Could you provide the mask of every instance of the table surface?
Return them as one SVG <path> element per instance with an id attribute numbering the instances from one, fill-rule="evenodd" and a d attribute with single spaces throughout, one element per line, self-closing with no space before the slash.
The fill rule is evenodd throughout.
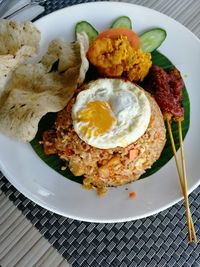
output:
<path id="1" fill-rule="evenodd" d="M 5 267 L 20 266 L 69 266 L 68 263 L 74 266 L 142 266 L 193 266 L 195 267 L 200 266 L 200 244 L 188 244 L 187 239 L 187 230 L 185 216 L 185 209 L 182 201 L 169 209 L 154 216 L 132 222 L 113 224 L 98 224 L 81 222 L 59 216 L 40 207 L 25 197 L 13 187 L 0 172 L 0 266 Z M 133 0 L 131 1 L 122 1 L 146 6 L 166 14 L 180 22 L 200 38 L 200 0 Z M 200 203 L 200 186 L 190 196 L 190 205 L 197 233 L 200 227 L 200 214 L 198 210 Z M 66 6 L 91 1 L 81 1 L 49 0 L 45 2 L 45 13 L 44 15 Z"/>

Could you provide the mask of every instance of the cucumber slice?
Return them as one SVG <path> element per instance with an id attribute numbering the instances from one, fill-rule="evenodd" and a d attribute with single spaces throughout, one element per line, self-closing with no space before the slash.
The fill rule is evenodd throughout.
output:
<path id="1" fill-rule="evenodd" d="M 98 34 L 98 32 L 91 24 L 86 21 L 81 21 L 77 23 L 75 27 L 75 34 L 82 32 L 85 32 L 87 35 L 89 39 L 89 43 L 91 43 Z"/>
<path id="2" fill-rule="evenodd" d="M 146 31 L 142 34 L 139 37 L 142 50 L 146 52 L 151 52 L 158 48 L 163 42 L 165 39 L 167 35 L 166 31 L 164 29 L 160 28 L 156 28 Z"/>
<path id="3" fill-rule="evenodd" d="M 132 29 L 132 23 L 130 18 L 126 16 L 121 16 L 118 18 L 112 23 L 111 28 L 127 28 Z"/>

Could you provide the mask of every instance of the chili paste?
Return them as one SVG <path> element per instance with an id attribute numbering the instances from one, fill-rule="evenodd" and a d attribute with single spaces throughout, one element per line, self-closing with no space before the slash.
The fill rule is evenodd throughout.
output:
<path id="1" fill-rule="evenodd" d="M 150 70 L 145 82 L 144 87 L 146 89 L 151 92 L 154 96 L 160 108 L 164 114 L 170 114 L 175 118 L 183 118 L 184 116 L 184 108 L 182 102 L 182 92 L 184 85 L 184 83 L 179 71 L 175 68 L 174 68 L 168 72 L 166 72 L 163 68 L 156 65 L 153 65 Z"/>

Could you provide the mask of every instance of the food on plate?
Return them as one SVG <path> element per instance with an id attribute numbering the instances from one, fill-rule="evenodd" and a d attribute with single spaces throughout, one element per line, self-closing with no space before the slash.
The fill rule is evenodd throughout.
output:
<path id="1" fill-rule="evenodd" d="M 84 90 L 78 94 L 72 109 L 72 117 L 74 130 L 83 141 L 92 146 L 103 149 L 108 149 L 118 147 L 126 147 L 135 141 L 141 136 L 143 135 L 147 128 L 150 120 L 151 110 L 149 101 L 144 91 L 134 84 L 130 82 L 126 82 L 120 79 L 99 79 L 84 86 Z"/>
<path id="2" fill-rule="evenodd" d="M 108 77 L 123 77 L 127 78 L 131 81 L 137 82 L 138 81 L 142 81 L 148 73 L 149 69 L 152 64 L 151 57 L 151 53 L 143 52 L 140 46 L 139 38 L 135 32 L 130 29 L 126 28 L 112 28 L 101 33 L 97 36 L 91 44 L 87 53 L 90 63 L 94 65 L 98 70 L 101 75 Z"/>
<path id="3" fill-rule="evenodd" d="M 85 178 L 83 182 L 85 188 L 96 187 L 99 194 L 104 193 L 107 186 L 118 186 L 138 179 L 159 157 L 165 144 L 165 128 L 163 118 L 160 110 L 155 100 L 147 92 L 128 81 L 117 79 L 98 79 L 82 86 L 79 93 L 78 91 L 63 110 L 58 113 L 55 124 L 53 128 L 44 132 L 43 137 L 43 143 L 45 154 L 58 154 L 62 160 L 66 160 L 70 170 L 76 176 L 84 175 Z M 112 117 L 118 122 L 119 117 L 116 116 L 117 112 L 123 117 L 123 112 L 129 104 L 132 105 L 132 100 L 128 97 L 121 97 L 129 86 L 134 93 L 134 89 L 138 93 L 133 98 L 135 97 L 133 107 L 141 96 L 145 99 L 143 103 L 147 118 L 143 118 L 146 122 L 146 129 L 140 132 L 140 136 L 131 143 L 126 143 L 127 146 L 123 147 L 124 141 L 129 134 L 131 127 L 131 122 L 134 124 L 134 120 L 131 120 L 130 125 L 127 129 L 123 126 L 126 130 L 122 132 L 121 138 L 122 146 L 113 146 L 109 143 L 109 139 L 105 138 L 105 143 L 108 142 L 106 148 L 102 149 L 94 146 L 95 138 L 98 138 L 98 130 L 106 130 L 109 136 L 109 130 L 112 138 L 112 129 L 115 130 L 114 125 L 110 128 L 107 128 L 98 121 L 93 120 L 92 125 L 86 123 L 83 130 L 88 138 L 81 139 L 76 131 L 79 127 L 75 127 L 77 122 L 73 114 L 76 110 L 76 102 L 80 95 L 86 93 L 85 98 L 82 98 L 84 103 L 80 112 L 82 120 L 91 112 L 100 113 L 98 103 L 94 104 L 94 99 L 100 99 L 102 102 L 107 101 L 108 105 L 100 103 L 102 109 L 107 110 L 104 114 L 107 119 L 108 125 L 113 122 Z M 120 88 L 122 94 L 117 93 L 112 100 L 113 94 L 109 95 L 106 90 L 102 90 L 110 83 L 115 88 Z M 95 94 L 97 85 L 103 95 L 92 98 Z M 134 125 L 133 130 L 136 131 L 141 125 Z M 84 113 L 84 108 L 88 109 L 88 113 Z M 151 110 L 149 121 L 149 105 Z M 90 133 L 94 135 L 90 141 Z M 89 95 L 86 91 L 90 88 Z M 93 145 L 89 144 L 92 139 Z M 89 128 L 93 125 L 93 130 Z M 113 135 L 113 143 L 114 139 L 115 135 Z M 88 130 L 84 130 L 88 127 Z M 95 144 L 98 146 L 98 142 Z"/>
<path id="4" fill-rule="evenodd" d="M 184 118 L 184 109 L 182 101 L 182 92 L 184 85 L 184 83 L 179 71 L 175 68 L 171 69 L 168 73 L 161 67 L 154 65 L 153 65 L 150 70 L 145 82 L 146 85 L 144 85 L 146 88 L 148 90 L 154 95 L 155 99 L 160 107 L 162 111 L 165 115 L 170 113 L 172 117 L 176 119 L 180 118 Z"/>
<path id="5" fill-rule="evenodd" d="M 12 55 L 16 55 L 17 51 L 24 46 L 34 47 L 36 52 L 39 48 L 40 34 L 39 30 L 35 27 L 33 23 L 26 21 L 28 22 L 18 22 L 10 20 L 6 20 L 2 19 L 0 21 L 0 55 L 10 54 Z"/>
<path id="6" fill-rule="evenodd" d="M 48 49 L 45 55 L 42 57 L 41 62 L 47 69 L 47 71 L 51 71 L 52 65 L 53 67 L 55 63 L 56 65 L 56 69 L 60 72 L 65 72 L 65 76 L 69 74 L 69 79 L 70 77 L 72 81 L 73 83 L 74 76 L 73 78 L 73 73 L 79 73 L 79 76 L 77 80 L 78 85 L 82 84 L 85 79 L 85 75 L 88 69 L 89 65 L 89 63 L 86 57 L 86 53 L 88 49 L 89 45 L 87 35 L 82 32 L 82 33 L 77 34 L 77 42 L 73 43 L 68 43 L 63 40 L 59 39 L 52 40 L 49 44 Z M 71 81 L 67 81 L 70 83 Z"/>
<path id="7" fill-rule="evenodd" d="M 31 58 L 35 56 L 36 52 L 38 51 L 40 39 L 40 33 L 36 27 L 30 22 L 19 22 L 4 20 L 0 20 L 0 96 L 4 88 L 6 83 L 9 79 L 12 72 L 19 64 L 30 61 Z"/>
<path id="8" fill-rule="evenodd" d="M 71 97 L 78 86 L 84 81 L 88 66 L 88 62 L 86 56 L 86 52 L 88 48 L 88 39 L 86 35 L 80 34 L 76 43 L 67 43 L 63 41 L 56 40 L 51 43 L 47 52 L 39 63 L 25 63 L 18 66 L 13 70 L 9 80 L 6 83 L 0 99 L 0 131 L 8 136 L 13 137 L 21 141 L 31 141 L 37 133 L 39 120 L 48 112 L 57 112 L 63 109 Z M 58 60 L 58 64 L 57 69 L 51 70 Z"/>
<path id="9" fill-rule="evenodd" d="M 7 54 L 5 55 L 0 55 L 0 96 L 4 89 L 7 82 L 10 78 L 12 74 L 12 71 L 20 64 L 29 62 L 35 55 L 35 50 L 33 47 L 27 46 L 22 46 L 16 53 L 16 55 Z"/>
<path id="10" fill-rule="evenodd" d="M 167 34 L 165 30 L 161 28 L 153 28 L 153 29 L 146 31 L 139 36 L 142 50 L 146 52 L 151 52 L 160 47 L 163 42 L 166 38 Z"/>
<path id="11" fill-rule="evenodd" d="M 77 23 L 75 27 L 75 34 L 77 38 L 77 35 L 83 32 L 87 34 L 89 41 L 90 44 L 98 34 L 97 30 L 89 23 L 86 21 L 81 21 Z"/>
<path id="12" fill-rule="evenodd" d="M 111 24 L 111 28 L 127 28 L 132 29 L 132 23 L 131 19 L 127 16 L 121 16 L 119 17 L 113 21 L 112 26 Z"/>
<path id="13" fill-rule="evenodd" d="M 132 48 L 137 49 L 140 47 L 140 43 L 138 35 L 133 31 L 131 29 L 125 28 L 113 28 L 106 30 L 98 34 L 96 38 L 94 39 L 99 40 L 100 39 L 108 38 L 112 40 L 115 40 L 121 37 L 122 36 L 126 37 L 129 43 Z"/>
<path id="14" fill-rule="evenodd" d="M 135 192 L 130 192 L 129 195 L 130 200 L 131 199 L 135 199 L 136 195 Z"/>

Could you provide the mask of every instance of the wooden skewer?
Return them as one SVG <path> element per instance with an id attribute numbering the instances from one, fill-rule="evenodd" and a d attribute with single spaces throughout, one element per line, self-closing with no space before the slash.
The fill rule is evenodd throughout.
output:
<path id="1" fill-rule="evenodd" d="M 188 238 L 191 243 L 194 239 L 194 241 L 197 242 L 197 239 L 195 230 L 191 215 L 189 207 L 189 202 L 187 192 L 187 183 L 185 183 L 186 181 L 186 173 L 184 169 L 185 176 L 183 179 L 182 177 L 178 161 L 175 145 L 171 127 L 170 117 L 166 116 L 167 125 L 171 143 L 176 165 L 177 170 L 180 182 L 182 193 L 184 197 L 186 210 L 187 223 L 188 227 Z M 183 146 L 183 143 L 181 138 L 180 137 L 182 137 L 182 128 L 180 128 L 181 132 L 181 136 L 179 134 L 180 141 L 180 146 L 184 147 Z M 184 154 L 183 152 L 182 162 L 182 166 L 184 166 L 183 164 L 184 158 Z"/>
<path id="2" fill-rule="evenodd" d="M 188 193 L 187 184 L 186 171 L 185 160 L 183 144 L 182 129 L 182 124 L 180 119 L 178 119 L 178 123 L 179 137 L 180 146 L 181 156 L 182 170 L 183 180 L 185 193 L 187 196 L 188 199 L 188 195 L 187 191 Z M 197 242 L 197 238 L 196 234 L 195 229 L 193 229 L 192 230 L 193 238 L 194 241 Z M 193 221 L 191 224 L 191 227 L 194 228 L 194 227 Z M 191 216 L 191 222 L 192 220 L 192 218 Z"/>

